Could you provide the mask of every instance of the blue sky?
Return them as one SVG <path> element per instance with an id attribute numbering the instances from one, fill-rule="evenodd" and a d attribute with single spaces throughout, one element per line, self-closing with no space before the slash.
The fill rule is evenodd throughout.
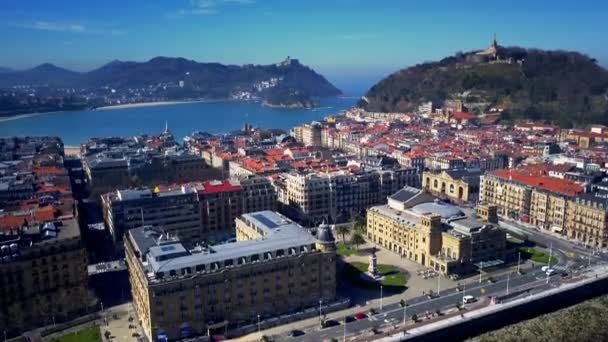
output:
<path id="1" fill-rule="evenodd" d="M 493 33 L 497 33 L 499 44 L 550 49 L 578 50 L 595 57 L 604 65 L 608 65 L 608 21 L 608 1 L 579 1 L 535 0 L 483 1 L 335 0 L 117 0 L 0 0 L 0 67 L 27 68 L 45 62 L 76 70 L 89 70 L 114 59 L 143 61 L 159 55 L 184 57 L 196 60 L 238 64 L 249 63 L 267 64 L 280 60 L 289 55 L 318 70 L 340 87 L 366 87 L 389 72 L 420 62 L 437 59 L 461 51 L 483 48 L 489 44 Z"/>

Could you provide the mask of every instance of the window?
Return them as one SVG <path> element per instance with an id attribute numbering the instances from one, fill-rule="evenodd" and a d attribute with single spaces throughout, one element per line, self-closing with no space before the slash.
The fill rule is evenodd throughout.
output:
<path id="1" fill-rule="evenodd" d="M 195 269 L 197 273 L 198 272 L 202 272 L 205 271 L 205 265 L 203 264 L 199 264 L 201 265 L 196 265 Z"/>

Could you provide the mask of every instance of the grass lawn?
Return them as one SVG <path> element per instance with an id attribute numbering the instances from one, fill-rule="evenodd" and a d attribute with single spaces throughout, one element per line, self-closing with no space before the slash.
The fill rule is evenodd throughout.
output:
<path id="1" fill-rule="evenodd" d="M 354 255 L 358 254 L 358 252 L 354 246 L 353 246 L 349 243 L 341 242 L 339 242 L 335 245 L 337 245 L 337 255 L 342 256 L 347 256 Z"/>
<path id="2" fill-rule="evenodd" d="M 547 264 L 549 260 L 549 256 L 543 252 L 540 251 L 532 247 L 521 247 L 520 250 L 522 258 L 531 260 L 538 263 Z M 559 261 L 558 260 L 557 258 L 552 256 L 551 259 L 551 264 L 555 264 Z"/>
<path id="3" fill-rule="evenodd" d="M 102 340 L 100 330 L 98 326 L 87 328 L 79 331 L 75 333 L 70 333 L 63 336 L 57 339 L 52 340 L 58 342 L 101 342 Z"/>
<path id="4" fill-rule="evenodd" d="M 389 292 L 401 292 L 405 290 L 406 286 L 406 277 L 405 273 L 395 266 L 381 264 L 383 265 L 378 265 L 378 270 L 384 277 L 380 283 Z M 371 282 L 367 282 L 361 278 L 362 273 L 368 272 L 367 271 L 369 264 L 361 262 L 353 262 L 345 265 L 345 276 L 350 282 L 359 287 L 368 288 L 378 287 L 378 284 Z"/>

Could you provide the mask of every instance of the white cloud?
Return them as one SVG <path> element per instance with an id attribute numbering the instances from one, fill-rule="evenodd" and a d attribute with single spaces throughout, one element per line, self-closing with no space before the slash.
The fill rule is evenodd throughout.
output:
<path id="1" fill-rule="evenodd" d="M 253 4 L 257 1 L 253 0 L 189 0 L 189 8 L 182 8 L 175 11 L 169 12 L 164 15 L 168 19 L 178 19 L 183 18 L 187 16 L 202 15 L 214 15 L 220 13 L 220 8 L 227 5 L 248 5 Z"/>
<path id="2" fill-rule="evenodd" d="M 85 34 L 94 34 L 117 35 L 126 34 L 127 30 L 117 29 L 110 29 L 99 27 L 92 27 L 79 23 L 74 23 L 56 22 L 39 20 L 37 21 L 28 21 L 17 23 L 8 23 L 9 26 L 18 27 L 28 29 L 44 31 L 65 32 Z"/>

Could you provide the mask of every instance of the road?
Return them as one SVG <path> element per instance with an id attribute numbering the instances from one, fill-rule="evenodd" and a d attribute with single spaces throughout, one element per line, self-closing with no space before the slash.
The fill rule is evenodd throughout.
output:
<path id="1" fill-rule="evenodd" d="M 608 262 L 608 256 L 604 253 L 594 253 L 593 250 L 556 236 L 542 232 L 535 228 L 513 221 L 501 221 L 509 225 L 511 225 L 525 232 L 528 236 L 528 240 L 547 247 L 552 246 L 554 250 L 560 251 L 566 255 L 580 256 L 576 259 L 570 259 L 573 263 L 570 267 L 575 267 L 587 263 Z"/>
<path id="2" fill-rule="evenodd" d="M 406 308 L 401 307 L 398 303 L 384 306 L 379 313 L 361 320 L 349 322 L 344 327 L 344 317 L 338 320 L 339 325 L 323 329 L 320 329 L 318 325 L 309 327 L 303 330 L 306 334 L 298 337 L 278 336 L 276 340 L 285 341 L 322 341 L 334 338 L 341 340 L 344 336 L 358 336 L 368 333 L 374 328 L 381 330 L 397 325 L 402 325 L 404 320 L 410 321 L 413 313 L 420 317 L 426 313 L 455 307 L 457 303 L 461 303 L 464 295 L 471 295 L 480 299 L 495 295 L 503 295 L 507 293 L 507 286 L 510 292 L 528 290 L 533 291 L 541 291 L 560 284 L 561 278 L 556 275 L 549 278 L 539 268 L 526 274 L 520 275 L 515 273 L 511 275 L 502 275 L 494 278 L 495 282 L 490 284 L 485 278 L 482 283 L 476 282 L 466 284 L 464 291 L 459 291 L 455 288 L 443 290 L 438 298 L 430 299 L 423 297 L 418 297 L 408 301 Z"/>

